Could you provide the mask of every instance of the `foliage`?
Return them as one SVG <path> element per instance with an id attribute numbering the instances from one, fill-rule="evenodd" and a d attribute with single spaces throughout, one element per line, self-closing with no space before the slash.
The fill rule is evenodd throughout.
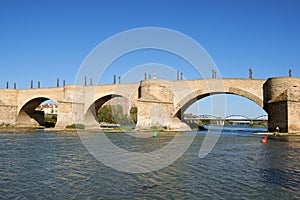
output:
<path id="1" fill-rule="evenodd" d="M 98 111 L 98 122 L 103 122 L 111 124 L 130 125 L 135 124 L 137 120 L 137 108 L 135 107 L 131 108 L 130 113 L 130 115 L 127 115 L 124 111 L 123 107 L 120 105 L 103 105 Z"/>
<path id="2" fill-rule="evenodd" d="M 57 121 L 57 115 L 55 114 L 45 114 L 44 119 L 46 129 L 47 128 L 51 128 L 55 127 L 55 125 Z"/>
<path id="3" fill-rule="evenodd" d="M 84 129 L 85 127 L 85 125 L 81 124 L 73 124 L 71 125 L 67 125 L 66 128 L 70 128 L 75 129 L 75 128 L 80 129 Z"/>
<path id="4" fill-rule="evenodd" d="M 49 115 L 45 114 L 45 122 L 52 123 L 56 123 L 57 121 L 57 115 Z"/>
<path id="5" fill-rule="evenodd" d="M 132 107 L 130 111 L 130 115 L 132 120 L 134 123 L 135 125 L 137 122 L 137 107 Z"/>
<path id="6" fill-rule="evenodd" d="M 98 111 L 98 120 L 99 122 L 103 122 L 115 124 L 116 123 L 114 117 L 113 118 L 113 113 L 112 109 L 110 105 L 105 105 L 101 107 L 100 108 Z"/>

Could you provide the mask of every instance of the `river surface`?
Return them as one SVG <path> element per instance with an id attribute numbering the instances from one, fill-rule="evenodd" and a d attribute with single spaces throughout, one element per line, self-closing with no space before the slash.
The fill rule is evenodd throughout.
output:
<path id="1" fill-rule="evenodd" d="M 170 165 L 157 171 L 137 174 L 118 171 L 104 165 L 90 154 L 82 143 L 77 133 L 48 131 L 20 132 L 0 132 L 0 199 L 273 199 L 300 199 L 300 142 L 281 142 L 268 140 L 267 144 L 260 143 L 260 136 L 252 134 L 259 129 L 239 128 L 230 128 L 226 127 L 223 131 L 217 143 L 211 152 L 201 160 L 198 156 L 199 150 L 207 131 L 198 132 L 192 144 L 182 156 Z M 124 133 L 107 133 L 108 138 L 115 144 L 130 150 L 149 152 L 168 144 L 172 139 L 174 135 L 161 133 L 155 138 L 141 138 L 137 139 Z M 183 133 L 188 135 L 193 133 Z"/>

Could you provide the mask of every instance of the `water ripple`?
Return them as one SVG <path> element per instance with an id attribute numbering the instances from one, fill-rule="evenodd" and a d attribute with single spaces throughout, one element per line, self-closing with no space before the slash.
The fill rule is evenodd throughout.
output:
<path id="1" fill-rule="evenodd" d="M 214 149 L 203 159 L 198 158 L 199 149 L 205 134 L 197 135 L 192 145 L 183 156 L 167 167 L 155 172 L 143 174 L 131 174 L 117 171 L 106 166 L 93 158 L 84 147 L 76 134 L 72 133 L 39 132 L 17 133 L 0 133 L 0 199 L 143 199 L 284 199 L 299 199 L 300 177 L 300 145 L 296 143 L 284 143 L 271 141 L 264 145 L 259 142 L 259 138 L 251 135 L 251 131 L 245 134 L 245 129 L 240 135 L 235 130 L 231 133 L 227 130 L 222 135 Z M 112 133 L 108 137 L 117 145 L 125 147 L 130 151 L 149 152 L 156 150 L 169 143 L 173 136 L 160 133 L 158 138 L 143 138 L 135 139 L 131 136 L 122 136 Z"/>

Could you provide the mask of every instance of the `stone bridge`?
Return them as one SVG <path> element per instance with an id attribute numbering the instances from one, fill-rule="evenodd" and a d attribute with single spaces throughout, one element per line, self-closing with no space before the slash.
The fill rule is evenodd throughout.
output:
<path id="1" fill-rule="evenodd" d="M 136 129 L 148 129 L 152 127 L 165 127 L 171 130 L 188 130 L 189 128 L 186 124 L 181 121 L 181 115 L 191 104 L 204 97 L 216 94 L 233 94 L 245 97 L 251 100 L 261 107 L 268 113 L 269 123 L 269 131 L 274 131 L 278 126 L 281 132 L 300 132 L 300 78 L 286 77 L 275 77 L 267 80 L 253 79 L 205 79 L 181 81 L 155 80 L 146 80 L 136 84 L 119 84 L 88 86 L 80 86 L 72 85 L 56 88 L 26 89 L 22 90 L 6 89 L 0 89 L 0 123 L 9 124 L 22 127 L 27 126 L 31 126 L 35 123 L 40 123 L 38 116 L 36 116 L 35 108 L 46 100 L 52 100 L 56 102 L 58 106 L 58 116 L 56 126 L 58 128 L 64 128 L 68 125 L 75 123 L 85 124 L 86 128 L 100 128 L 96 118 L 96 111 L 107 101 L 115 97 L 124 97 L 129 99 L 133 105 L 138 106 L 138 118 Z"/>

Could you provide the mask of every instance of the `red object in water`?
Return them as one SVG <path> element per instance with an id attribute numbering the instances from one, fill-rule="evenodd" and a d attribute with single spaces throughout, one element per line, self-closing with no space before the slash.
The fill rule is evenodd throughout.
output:
<path id="1" fill-rule="evenodd" d="M 267 136 L 264 136 L 261 140 L 262 143 L 266 143 L 267 141 Z"/>

